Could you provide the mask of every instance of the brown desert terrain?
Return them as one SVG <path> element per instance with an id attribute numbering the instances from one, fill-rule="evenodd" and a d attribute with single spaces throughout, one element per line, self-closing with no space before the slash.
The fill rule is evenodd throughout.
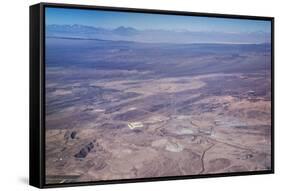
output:
<path id="1" fill-rule="evenodd" d="M 81 57 L 74 54 L 70 64 L 61 66 L 62 62 L 69 63 L 67 58 L 56 62 L 60 64 L 47 65 L 46 72 L 46 184 L 59 183 L 156 177 L 207 174 L 252 171 L 259 171 L 271 169 L 271 99 L 270 50 L 262 48 L 266 45 L 220 45 L 202 45 L 198 51 L 194 45 L 165 45 L 160 47 L 156 44 L 134 44 L 92 41 L 84 41 L 80 43 L 83 50 Z M 78 66 L 71 62 L 82 58 L 86 59 Z M 58 39 L 53 43 L 50 38 L 48 46 L 54 46 Z M 67 42 L 75 41 L 76 48 L 78 43 L 74 40 L 62 39 Z M 214 48 L 219 49 L 218 53 L 212 53 Z M 69 50 L 65 48 L 62 53 L 67 54 Z M 51 58 L 49 63 L 56 63 Z M 49 52 L 50 57 L 55 53 Z M 95 44 L 93 48 L 90 44 Z M 102 49 L 98 47 L 107 47 Z"/>

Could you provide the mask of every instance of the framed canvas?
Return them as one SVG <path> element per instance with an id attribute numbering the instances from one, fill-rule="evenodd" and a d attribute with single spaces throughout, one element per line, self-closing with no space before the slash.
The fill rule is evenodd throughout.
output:
<path id="1" fill-rule="evenodd" d="M 166 180 L 244 175 L 265 174 L 274 173 L 274 19 L 270 17 L 248 16 L 156 10 L 75 5 L 40 3 L 30 7 L 30 184 L 39 188 L 85 185 Z"/>

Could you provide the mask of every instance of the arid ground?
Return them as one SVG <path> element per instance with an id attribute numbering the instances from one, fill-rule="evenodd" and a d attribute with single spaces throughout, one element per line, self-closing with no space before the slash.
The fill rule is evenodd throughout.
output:
<path id="1" fill-rule="evenodd" d="M 252 171 L 271 170 L 271 67 L 270 44 L 194 44 L 142 43 L 119 41 L 48 38 L 46 42 L 47 47 L 46 51 L 46 183 L 60 183 L 139 178 Z"/>

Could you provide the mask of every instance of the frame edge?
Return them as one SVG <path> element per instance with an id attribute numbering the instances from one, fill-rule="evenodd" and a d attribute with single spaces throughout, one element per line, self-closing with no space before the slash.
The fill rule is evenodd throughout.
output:
<path id="1" fill-rule="evenodd" d="M 29 154 L 29 185 L 39 188 L 43 188 L 42 179 L 42 174 L 41 170 L 42 165 L 41 146 L 41 131 L 42 131 L 40 123 L 41 123 L 40 116 L 40 99 L 41 101 L 40 92 L 40 70 L 41 66 L 40 57 L 41 44 L 40 39 L 41 34 L 40 30 L 41 20 L 40 13 L 41 15 L 41 4 L 36 4 L 29 7 L 29 48 L 30 52 L 29 59 L 30 64 L 29 84 L 30 85 L 29 92 Z"/>

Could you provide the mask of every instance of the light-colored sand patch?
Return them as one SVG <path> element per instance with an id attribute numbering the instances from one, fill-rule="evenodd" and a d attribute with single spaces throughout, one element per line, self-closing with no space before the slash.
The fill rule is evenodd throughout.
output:
<path id="1" fill-rule="evenodd" d="M 145 123 L 152 124 L 161 122 L 169 120 L 169 117 L 168 117 L 161 115 L 154 115 L 145 120 Z"/>
<path id="2" fill-rule="evenodd" d="M 128 127 L 133 130 L 134 129 L 143 127 L 143 126 L 142 122 L 132 122 L 128 124 Z"/>
<path id="3" fill-rule="evenodd" d="M 193 130 L 184 128 L 182 129 L 180 129 L 176 131 L 176 134 L 182 135 L 187 134 L 194 134 Z"/>
<path id="4" fill-rule="evenodd" d="M 132 111 L 138 109 L 136 107 L 132 107 L 128 109 L 128 111 Z"/>
<path id="5" fill-rule="evenodd" d="M 128 91 L 137 93 L 145 95 L 153 95 L 159 93 L 173 93 L 187 90 L 198 89 L 206 85 L 203 81 L 197 80 L 193 80 L 189 78 L 181 78 L 179 79 L 187 80 L 187 82 L 185 83 L 178 83 L 179 78 L 166 78 L 165 79 L 157 80 L 151 80 L 135 81 L 129 80 L 131 81 L 125 81 L 123 80 L 111 82 L 104 82 L 96 83 L 97 86 L 105 87 L 106 88 L 110 88 L 122 91 Z"/>
<path id="6" fill-rule="evenodd" d="M 62 96 L 67 95 L 72 93 L 72 91 L 70 90 L 64 90 L 60 89 L 53 92 L 54 97 L 55 96 Z"/>
<path id="7" fill-rule="evenodd" d="M 177 83 L 173 81 L 163 80 L 156 80 L 151 83 L 147 83 L 141 84 L 142 85 L 136 87 L 132 87 L 130 90 L 131 92 L 135 92 L 140 94 L 149 95 L 153 95 L 159 93 L 173 93 L 187 90 L 198 89 L 204 86 L 205 84 L 204 82 L 200 81 L 191 81 L 187 83 Z"/>
<path id="8" fill-rule="evenodd" d="M 181 152 L 184 148 L 182 144 L 181 146 L 181 144 L 169 141 L 166 139 L 158 139 L 160 140 L 153 141 L 151 144 L 152 147 L 165 148 L 165 150 L 172 152 Z"/>
<path id="9" fill-rule="evenodd" d="M 94 112 L 105 112 L 105 110 L 103 109 L 95 109 Z"/>
<path id="10" fill-rule="evenodd" d="M 183 150 L 183 146 L 181 144 L 177 143 L 175 143 L 169 142 L 166 146 L 166 148 L 164 148 L 168 151 L 173 152 L 181 152 Z"/>

